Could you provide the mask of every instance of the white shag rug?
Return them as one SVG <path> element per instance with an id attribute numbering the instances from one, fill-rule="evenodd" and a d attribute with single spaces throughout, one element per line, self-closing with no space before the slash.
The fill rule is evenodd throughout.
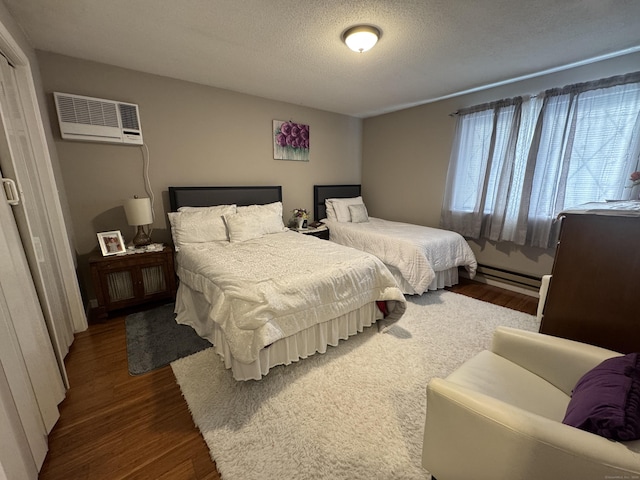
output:
<path id="1" fill-rule="evenodd" d="M 236 382 L 211 348 L 173 362 L 172 367 L 195 422 L 204 437 L 223 480 L 277 479 L 282 480 L 427 479 L 431 476 L 420 466 L 426 405 L 426 385 L 432 377 L 445 377 L 465 361 L 490 346 L 492 333 L 500 325 L 536 331 L 539 327 L 536 317 L 442 290 L 408 298 L 406 314 L 386 332 L 380 334 L 375 326 L 328 350 L 326 354 L 317 354 L 293 364 L 274 368 L 260 381 Z"/>

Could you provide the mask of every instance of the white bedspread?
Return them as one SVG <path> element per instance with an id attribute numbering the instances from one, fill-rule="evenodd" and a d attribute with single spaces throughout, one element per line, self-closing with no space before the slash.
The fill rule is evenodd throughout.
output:
<path id="1" fill-rule="evenodd" d="M 464 266 L 473 279 L 477 268 L 477 262 L 474 254 L 465 239 L 458 233 L 441 229 L 369 217 L 369 222 L 360 223 L 325 221 L 329 228 L 331 241 L 370 253 L 378 257 L 387 265 L 395 267 L 418 295 L 424 293 L 435 277 L 435 273 L 454 267 Z"/>
<path id="2" fill-rule="evenodd" d="M 210 321 L 215 322 L 222 328 L 234 358 L 243 363 L 255 361 L 261 349 L 278 340 L 294 334 L 317 323 L 324 322 L 357 309 L 376 300 L 390 300 L 389 305 L 392 311 L 385 321 L 395 321 L 403 314 L 406 307 L 405 299 L 385 265 L 374 256 L 327 241 L 288 231 L 238 243 L 214 242 L 188 245 L 177 252 L 177 273 L 182 283 L 204 295 L 211 306 Z M 202 336 L 213 342 L 213 325 L 192 325 L 188 318 L 179 318 L 177 322 L 189 324 Z"/>

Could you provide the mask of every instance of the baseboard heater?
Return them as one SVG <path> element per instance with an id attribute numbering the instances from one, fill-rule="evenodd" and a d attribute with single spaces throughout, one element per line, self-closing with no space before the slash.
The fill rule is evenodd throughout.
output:
<path id="1" fill-rule="evenodd" d="M 497 267 L 487 265 L 479 264 L 476 273 L 485 277 L 490 278 L 514 285 L 535 290 L 539 290 L 541 285 L 541 277 L 537 276 L 513 271 Z"/>

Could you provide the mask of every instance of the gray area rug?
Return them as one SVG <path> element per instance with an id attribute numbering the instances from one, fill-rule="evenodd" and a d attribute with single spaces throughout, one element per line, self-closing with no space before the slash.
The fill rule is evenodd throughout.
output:
<path id="1" fill-rule="evenodd" d="M 536 317 L 446 291 L 436 291 L 409 298 L 406 314 L 383 334 L 374 326 L 328 350 L 325 354 L 317 354 L 293 364 L 274 368 L 260 381 L 236 382 L 212 348 L 171 363 L 172 368 L 195 421 L 224 480 L 260 480 L 265 479 L 326 480 L 426 480 L 431 476 L 420 466 L 426 408 L 426 385 L 432 377 L 445 377 L 465 361 L 490 345 L 493 331 L 499 324 L 537 332 L 539 326 Z"/>
<path id="2" fill-rule="evenodd" d="M 176 360 L 196 353 L 211 346 L 210 342 L 198 336 L 192 327 L 175 323 L 174 304 L 170 303 L 150 310 L 135 313 L 127 316 L 125 320 L 127 352 L 129 371 L 130 375 L 140 375 L 169 364 Z"/>

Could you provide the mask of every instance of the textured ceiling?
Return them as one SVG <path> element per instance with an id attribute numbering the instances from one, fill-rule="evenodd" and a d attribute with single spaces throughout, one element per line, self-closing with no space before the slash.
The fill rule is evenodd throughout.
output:
<path id="1" fill-rule="evenodd" d="M 358 117 L 366 117 L 424 103 L 450 95 L 586 61 L 640 49 L 640 0 L 629 0 L 302 0 L 3 0 L 36 49 L 48 51 Z M 361 54 L 352 52 L 341 42 L 341 32 L 358 23 L 374 24 L 384 32 L 379 42 L 371 51 Z"/>

